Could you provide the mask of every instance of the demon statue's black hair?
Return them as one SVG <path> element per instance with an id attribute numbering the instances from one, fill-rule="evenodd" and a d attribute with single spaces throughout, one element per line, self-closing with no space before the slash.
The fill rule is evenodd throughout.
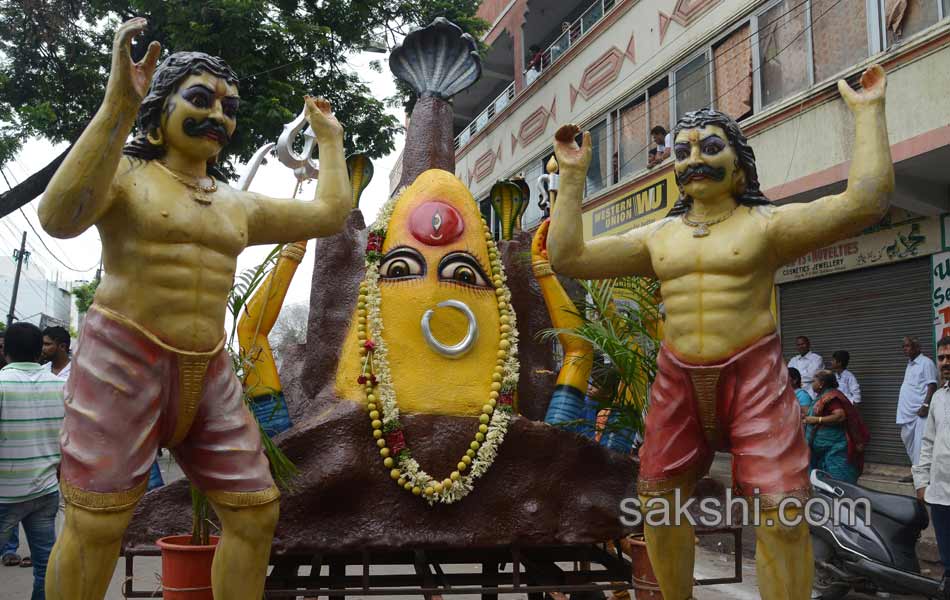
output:
<path id="1" fill-rule="evenodd" d="M 222 59 L 199 52 L 177 52 L 165 59 L 156 69 L 149 90 L 140 107 L 136 122 L 137 132 L 133 138 L 123 149 L 123 154 L 145 160 L 152 160 L 160 158 L 165 154 L 164 146 L 151 144 L 147 138 L 148 132 L 159 129 L 161 122 L 162 112 L 165 108 L 167 99 L 176 91 L 178 87 L 188 76 L 207 72 L 232 84 L 237 84 L 238 79 L 235 73 Z"/>
<path id="2" fill-rule="evenodd" d="M 726 134 L 728 141 L 736 153 L 738 165 L 743 171 L 745 176 L 745 189 L 736 199 L 739 204 L 748 206 L 769 205 L 773 203 L 761 192 L 755 162 L 755 156 L 752 149 L 735 120 L 723 113 L 707 108 L 687 113 L 677 122 L 671 135 L 674 140 L 680 131 L 690 129 L 697 129 L 711 125 L 718 126 L 723 129 Z M 687 213 L 692 205 L 693 199 L 681 191 L 681 196 L 667 216 L 675 216 Z"/>

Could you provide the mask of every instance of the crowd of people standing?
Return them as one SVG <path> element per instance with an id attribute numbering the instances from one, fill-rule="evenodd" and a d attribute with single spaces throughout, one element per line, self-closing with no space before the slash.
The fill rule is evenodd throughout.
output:
<path id="1" fill-rule="evenodd" d="M 918 498 L 929 506 L 942 563 L 946 569 L 950 569 L 950 337 L 942 338 L 937 345 L 938 374 L 937 364 L 922 352 L 919 340 L 908 336 L 903 339 L 902 348 L 907 362 L 897 402 L 895 423 L 899 425 L 901 438 L 912 466 L 912 475 L 900 481 L 913 484 Z M 856 407 L 861 401 L 861 391 L 856 377 L 849 369 L 850 353 L 840 350 L 833 353 L 830 368 L 826 369 L 824 359 L 813 351 L 807 337 L 801 336 L 796 339 L 798 354 L 788 362 L 790 384 L 801 407 L 804 432 L 811 451 L 811 468 L 821 470 L 842 481 L 856 483 L 863 470 L 865 448 L 871 437 Z"/>
<path id="2" fill-rule="evenodd" d="M 796 340 L 797 355 L 788 362 L 790 382 L 800 406 L 805 436 L 811 452 L 811 468 L 825 471 L 837 479 L 855 483 L 863 470 L 864 460 L 864 450 L 870 438 L 869 432 L 855 406 L 861 402 L 861 391 L 856 377 L 848 369 L 850 358 L 849 352 L 842 350 L 834 351 L 830 368 L 826 369 L 823 357 L 812 351 L 809 337 L 799 336 Z"/>

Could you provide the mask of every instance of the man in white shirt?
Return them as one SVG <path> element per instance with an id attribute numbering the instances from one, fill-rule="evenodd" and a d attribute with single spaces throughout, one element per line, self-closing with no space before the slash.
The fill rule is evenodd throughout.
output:
<path id="1" fill-rule="evenodd" d="M 930 505 L 932 520 L 946 579 L 950 569 L 950 337 L 944 337 L 937 344 L 937 358 L 944 386 L 933 394 L 922 440 L 919 461 L 912 469 L 917 496 Z"/>
<path id="2" fill-rule="evenodd" d="M 42 358 L 45 368 L 64 380 L 68 379 L 71 366 L 70 355 L 70 334 L 65 328 L 58 326 L 46 327 L 43 333 L 43 343 Z"/>
<path id="3" fill-rule="evenodd" d="M 651 128 L 651 137 L 656 146 L 649 151 L 648 164 L 649 169 L 661 163 L 670 156 L 672 148 L 672 133 L 668 132 L 663 126 L 658 125 Z"/>
<path id="4" fill-rule="evenodd" d="M 815 398 L 815 391 L 811 388 L 815 373 L 823 369 L 824 365 L 822 357 L 815 353 L 810 351 L 810 341 L 808 337 L 804 336 L 800 336 L 796 338 L 796 346 L 800 354 L 792 358 L 788 363 L 787 367 L 797 369 L 801 375 L 802 387 L 812 398 Z"/>
<path id="5" fill-rule="evenodd" d="M 905 337 L 903 341 L 903 351 L 908 360 L 904 378 L 900 391 L 896 417 L 896 423 L 901 426 L 901 436 L 912 464 L 917 465 L 920 453 L 921 444 L 931 399 L 937 388 L 937 370 L 934 362 L 920 352 L 919 342 L 915 338 Z"/>
<path id="6" fill-rule="evenodd" d="M 855 405 L 861 402 L 861 394 L 860 387 L 853 373 L 848 370 L 850 355 L 847 351 L 840 350 L 833 353 L 832 358 L 832 369 L 836 375 L 838 383 L 838 389 Z"/>

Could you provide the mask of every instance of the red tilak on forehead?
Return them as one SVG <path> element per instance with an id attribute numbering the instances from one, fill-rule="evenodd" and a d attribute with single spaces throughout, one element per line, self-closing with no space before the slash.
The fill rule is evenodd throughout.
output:
<path id="1" fill-rule="evenodd" d="M 463 219 L 459 212 L 450 205 L 437 201 L 430 201 L 422 204 L 414 210 L 409 220 L 410 231 L 417 240 L 429 246 L 441 246 L 451 243 L 460 237 L 464 231 L 465 227 Z"/>

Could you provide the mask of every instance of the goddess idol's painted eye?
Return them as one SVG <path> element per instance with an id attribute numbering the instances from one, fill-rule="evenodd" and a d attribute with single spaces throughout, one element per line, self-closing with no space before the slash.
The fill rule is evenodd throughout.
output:
<path id="1" fill-rule="evenodd" d="M 387 280 L 400 280 L 420 277 L 425 275 L 426 268 L 424 258 L 416 251 L 407 247 L 400 247 L 392 250 L 383 257 L 379 270 L 380 277 Z"/>
<path id="2" fill-rule="evenodd" d="M 488 283 L 488 278 L 476 259 L 469 254 L 462 252 L 455 252 L 444 257 L 441 261 L 439 267 L 439 280 L 475 287 L 486 288 L 490 287 Z"/>

